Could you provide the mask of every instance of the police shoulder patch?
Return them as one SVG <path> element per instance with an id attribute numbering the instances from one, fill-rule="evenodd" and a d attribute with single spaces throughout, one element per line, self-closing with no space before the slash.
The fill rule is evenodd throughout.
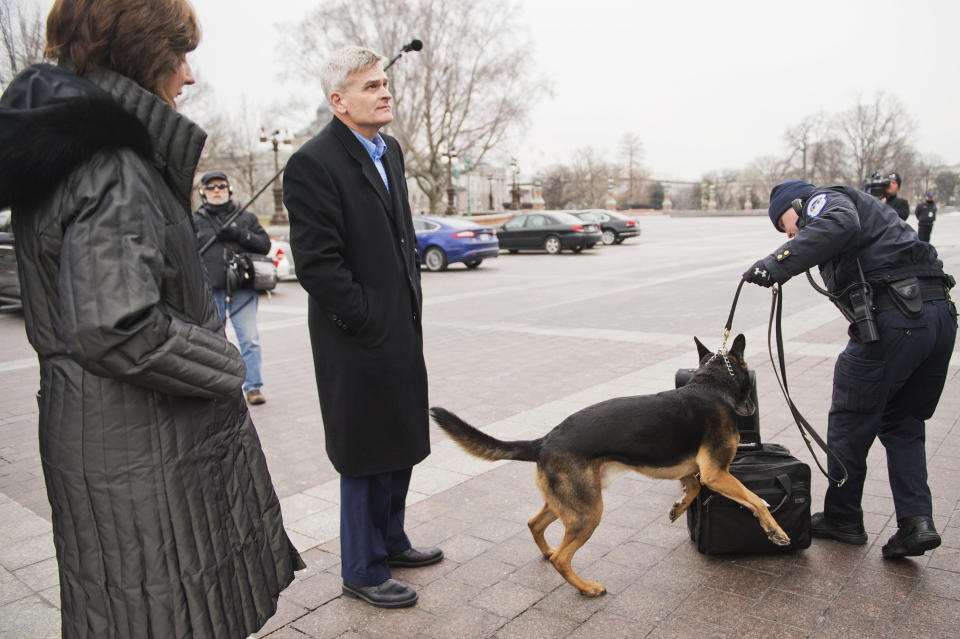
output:
<path id="1" fill-rule="evenodd" d="M 821 213 L 827 202 L 827 193 L 821 193 L 810 200 L 807 206 L 806 213 L 808 217 L 816 217 Z"/>

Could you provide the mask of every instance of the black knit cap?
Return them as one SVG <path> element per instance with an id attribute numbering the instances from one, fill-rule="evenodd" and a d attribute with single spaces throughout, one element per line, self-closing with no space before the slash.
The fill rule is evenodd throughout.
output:
<path id="1" fill-rule="evenodd" d="M 215 170 L 203 174 L 200 180 L 203 185 L 205 185 L 212 180 L 217 179 L 229 182 L 228 178 L 225 172 L 219 170 Z"/>
<path id="2" fill-rule="evenodd" d="M 784 232 L 778 225 L 779 220 L 790 206 L 794 199 L 807 197 L 815 188 L 813 184 L 800 180 L 789 180 L 776 185 L 772 190 L 770 196 L 770 203 L 768 211 L 769 216 L 775 228 L 779 231 Z"/>

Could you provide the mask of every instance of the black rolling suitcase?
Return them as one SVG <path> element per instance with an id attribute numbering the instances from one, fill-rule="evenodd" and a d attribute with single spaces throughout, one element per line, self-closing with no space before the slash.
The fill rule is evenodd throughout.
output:
<path id="1" fill-rule="evenodd" d="M 704 486 L 687 511 L 688 530 L 699 552 L 706 554 L 763 554 L 807 548 L 810 544 L 811 473 L 809 465 L 792 456 L 786 448 L 777 444 L 764 444 L 760 441 L 758 411 L 750 417 L 738 417 L 741 440 L 737 453 L 730 467 L 730 472 L 746 487 L 766 502 L 772 515 L 791 539 L 789 546 L 778 546 L 768 539 L 758 520 L 749 509 Z M 692 369 L 680 369 L 676 375 L 676 385 L 679 389 L 692 377 Z M 752 398 L 756 404 L 756 376 L 751 370 Z"/>

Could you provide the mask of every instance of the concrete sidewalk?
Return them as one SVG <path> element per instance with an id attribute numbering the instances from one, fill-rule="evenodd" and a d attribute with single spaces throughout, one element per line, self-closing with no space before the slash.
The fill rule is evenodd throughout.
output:
<path id="1" fill-rule="evenodd" d="M 927 449 L 935 518 L 944 545 L 923 557 L 899 561 L 881 560 L 880 548 L 896 527 L 882 446 L 873 447 L 863 503 L 870 543 L 860 548 L 816 539 L 808 550 L 768 557 L 712 558 L 699 555 L 689 540 L 684 520 L 669 524 L 667 511 L 680 492 L 680 482 L 651 480 L 632 473 L 620 474 L 604 493 L 604 519 L 592 538 L 575 556 L 574 567 L 583 577 L 605 584 L 609 594 L 593 599 L 582 597 L 541 558 L 525 523 L 543 505 L 533 483 L 533 465 L 519 462 L 488 463 L 465 455 L 432 426 L 433 453 L 413 471 L 406 529 L 415 545 L 439 545 L 447 556 L 441 564 L 417 570 L 397 570 L 395 576 L 418 587 L 420 602 L 413 608 L 386 612 L 340 595 L 338 479 L 325 456 L 306 327 L 305 295 L 296 283 L 284 283 L 259 307 L 267 404 L 252 408 L 290 535 L 309 565 L 280 597 L 279 610 L 257 636 L 278 639 L 313 637 L 744 637 L 943 638 L 960 636 L 960 358 L 955 358 L 936 416 L 927 422 Z M 672 386 L 675 369 L 696 365 L 693 333 L 713 348 L 740 271 L 771 244 L 769 222 L 744 218 L 680 221 L 656 217 L 646 223 L 639 241 L 575 256 L 504 256 L 478 269 L 424 275 L 426 351 L 432 403 L 453 410 L 485 432 L 514 439 L 540 436 L 573 411 L 609 397 L 662 391 Z M 58 576 L 36 441 L 38 368 L 18 314 L 0 314 L 0 384 L 6 397 L 0 415 L 0 638 L 60 636 Z M 788 288 L 784 325 L 791 392 L 802 412 L 824 434 L 834 362 L 845 341 L 845 325 L 836 310 L 802 283 Z M 747 333 L 747 361 L 757 370 L 761 430 L 764 441 L 780 443 L 813 466 L 772 375 L 765 348 L 769 297 L 750 289 L 741 299 L 734 331 Z M 934 234 L 945 260 L 960 261 L 960 220 L 946 217 Z M 814 510 L 819 510 L 826 481 L 813 469 Z M 554 523 L 546 535 L 555 544 L 562 530 Z M 723 246 L 715 255 L 703 246 Z"/>

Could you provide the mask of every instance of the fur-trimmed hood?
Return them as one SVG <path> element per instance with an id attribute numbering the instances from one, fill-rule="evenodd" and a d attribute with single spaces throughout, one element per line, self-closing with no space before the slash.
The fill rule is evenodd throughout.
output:
<path id="1" fill-rule="evenodd" d="M 199 127 L 154 95 L 124 76 L 102 69 L 80 76 L 68 68 L 42 64 L 29 67 L 18 75 L 0 98 L 0 208 L 18 204 L 28 204 L 48 193 L 77 167 L 98 151 L 109 148 L 130 148 L 150 161 L 161 173 L 186 210 L 190 210 L 190 191 L 196 166 L 206 135 Z"/>

